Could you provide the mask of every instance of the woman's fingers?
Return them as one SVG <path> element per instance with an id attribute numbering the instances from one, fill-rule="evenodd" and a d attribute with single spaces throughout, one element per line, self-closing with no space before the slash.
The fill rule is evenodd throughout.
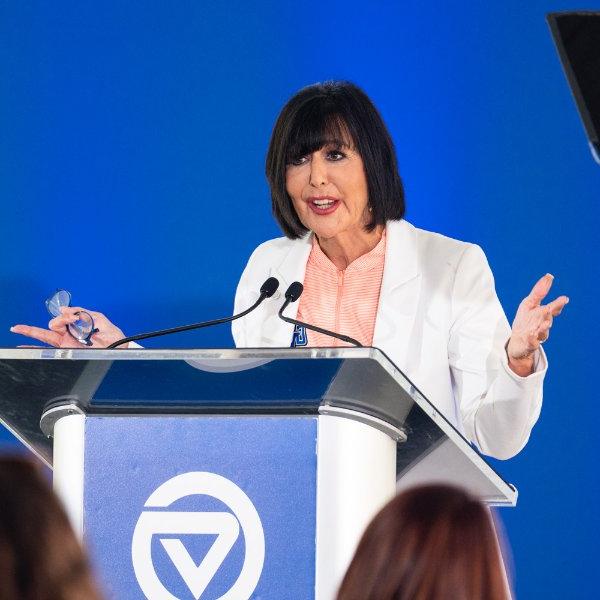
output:
<path id="1" fill-rule="evenodd" d="M 99 323 L 110 324 L 110 322 L 104 314 L 97 311 L 95 311 L 81 307 L 61 307 L 62 316 L 73 315 L 77 316 L 77 313 L 84 312 L 90 315 L 94 321 Z"/>
<path id="2" fill-rule="evenodd" d="M 549 335 L 549 331 L 552 326 L 553 318 L 551 314 L 548 315 L 541 323 L 536 332 L 537 341 L 538 339 L 542 343 L 548 339 Z"/>
<path id="3" fill-rule="evenodd" d="M 61 314 L 63 316 L 71 316 L 81 311 L 85 311 L 85 309 L 81 307 L 64 307 L 64 306 L 60 308 Z"/>
<path id="4" fill-rule="evenodd" d="M 66 326 L 73 323 L 78 320 L 78 316 L 74 314 L 72 315 L 66 314 L 54 318 L 49 322 L 48 327 L 51 330 L 61 333 L 66 333 Z"/>
<path id="5" fill-rule="evenodd" d="M 550 329 L 553 324 L 554 317 L 559 315 L 564 307 L 569 302 L 569 298 L 565 296 L 561 296 L 542 308 L 543 313 L 543 317 L 537 327 L 535 333 L 535 340 L 540 343 L 548 341 Z"/>
<path id="6" fill-rule="evenodd" d="M 16 325 L 10 328 L 11 332 L 26 336 L 56 347 L 60 347 L 61 343 L 62 337 L 59 333 L 41 328 L 25 325 Z"/>
<path id="7" fill-rule="evenodd" d="M 541 305 L 542 300 L 546 297 L 552 285 L 554 277 L 548 273 L 538 281 L 529 294 L 520 305 L 512 325 L 511 337 L 507 346 L 508 357 L 517 359 L 530 355 L 536 350 L 549 338 L 550 328 L 552 327 L 554 318 L 559 315 L 570 299 L 566 296 L 561 296 L 546 305 Z"/>
<path id="8" fill-rule="evenodd" d="M 101 323 L 105 325 L 109 324 L 113 325 L 112 324 L 108 318 L 102 313 L 95 311 L 88 310 L 84 309 L 81 309 L 86 312 L 91 316 L 95 323 Z"/>
<path id="9" fill-rule="evenodd" d="M 559 314 L 564 304 L 561 304 L 558 313 L 552 312 L 557 309 L 553 309 L 548 305 L 544 307 L 544 311 L 545 315 L 543 319 L 537 328 L 535 332 L 536 338 L 540 343 L 544 343 L 549 337 L 549 331 L 552 326 L 554 317 L 555 314 Z"/>
<path id="10" fill-rule="evenodd" d="M 549 335 L 549 330 L 552 325 L 553 319 L 551 311 L 545 307 L 539 307 L 530 313 L 528 320 L 521 331 L 521 344 L 515 341 L 511 348 L 515 353 L 515 357 L 530 354 L 539 348 L 540 343 L 546 341 Z M 518 332 L 512 331 L 518 335 L 514 340 L 519 340 Z"/>
<path id="11" fill-rule="evenodd" d="M 548 293 L 552 285 L 554 278 L 554 276 L 548 273 L 539 279 L 533 287 L 527 299 L 535 306 L 539 305 Z"/>
<path id="12" fill-rule="evenodd" d="M 546 306 L 550 311 L 553 316 L 558 316 L 561 312 L 565 305 L 569 303 L 569 298 L 566 296 L 560 296 L 551 302 Z"/>

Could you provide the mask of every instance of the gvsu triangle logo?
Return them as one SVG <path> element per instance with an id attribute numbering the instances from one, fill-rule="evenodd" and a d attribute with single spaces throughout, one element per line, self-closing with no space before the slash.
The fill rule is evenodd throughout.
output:
<path id="1" fill-rule="evenodd" d="M 191 472 L 174 477 L 163 484 L 151 494 L 145 504 L 145 508 L 159 508 L 163 510 L 145 510 L 139 517 L 132 539 L 132 560 L 136 577 L 142 591 L 149 600 L 179 600 L 163 584 L 157 574 L 152 558 L 152 536 L 158 536 L 162 547 L 179 573 L 194 598 L 199 600 L 206 589 L 217 573 L 239 536 L 241 528 L 245 543 L 245 554 L 240 574 L 228 591 L 216 600 L 241 600 L 250 598 L 261 576 L 265 552 L 264 532 L 260 518 L 252 502 L 244 492 L 231 481 L 217 474 L 206 472 Z M 176 501 L 191 495 L 203 495 L 212 497 L 225 504 L 232 512 L 185 512 L 164 510 Z M 216 539 L 202 560 L 197 565 L 181 539 L 172 537 L 178 535 L 216 535 Z"/>

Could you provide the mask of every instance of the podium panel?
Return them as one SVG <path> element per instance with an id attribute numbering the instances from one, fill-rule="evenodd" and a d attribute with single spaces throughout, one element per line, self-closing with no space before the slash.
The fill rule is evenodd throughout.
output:
<path id="1" fill-rule="evenodd" d="M 84 493 L 84 535 L 109 598 L 124 599 L 145 597 L 170 599 L 201 598 L 311 598 L 315 593 L 316 471 L 317 416 L 299 416 L 278 418 L 238 416 L 198 418 L 185 416 L 153 417 L 94 417 L 86 418 Z"/>

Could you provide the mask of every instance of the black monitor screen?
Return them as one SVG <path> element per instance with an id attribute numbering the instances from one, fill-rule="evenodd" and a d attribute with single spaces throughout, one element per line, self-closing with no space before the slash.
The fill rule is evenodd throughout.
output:
<path id="1" fill-rule="evenodd" d="M 568 13 L 552 13 L 547 16 L 555 42 L 589 140 L 596 158 L 600 163 L 600 12 L 572 12 Z"/>

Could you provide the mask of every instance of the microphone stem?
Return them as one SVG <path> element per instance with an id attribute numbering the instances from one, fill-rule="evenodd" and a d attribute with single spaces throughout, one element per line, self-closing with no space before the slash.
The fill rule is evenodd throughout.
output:
<path id="1" fill-rule="evenodd" d="M 206 327 L 225 323 L 233 321 L 246 315 L 253 310 L 266 298 L 266 294 L 261 294 L 259 298 L 251 307 L 236 315 L 206 322 L 203 322 L 166 329 L 153 332 L 144 333 L 126 337 L 108 346 L 107 349 L 113 349 L 125 343 L 141 340 L 153 337 L 157 337 L 168 334 L 181 332 L 194 329 L 198 329 Z"/>
<path id="2" fill-rule="evenodd" d="M 328 336 L 333 337 L 354 345 L 357 347 L 363 347 L 362 344 L 353 338 L 340 334 L 315 326 L 284 316 L 283 312 L 292 300 L 288 298 L 284 303 L 278 313 L 281 319 L 291 324 L 305 327 L 305 328 Z"/>

